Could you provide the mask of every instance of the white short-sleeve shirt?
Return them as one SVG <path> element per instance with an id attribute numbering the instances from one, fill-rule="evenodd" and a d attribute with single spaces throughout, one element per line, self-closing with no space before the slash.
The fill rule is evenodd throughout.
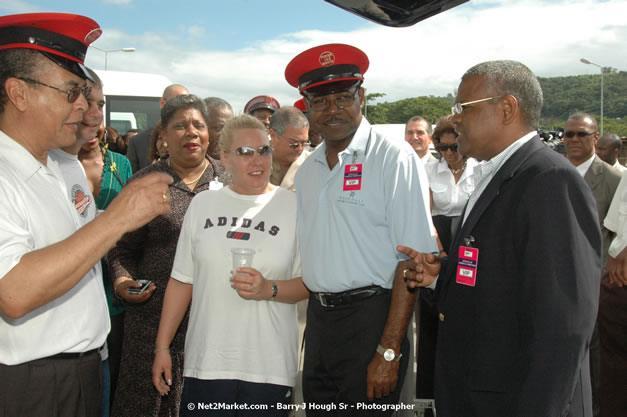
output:
<path id="1" fill-rule="evenodd" d="M 0 194 L 0 250 L 0 280 L 18 263 L 25 254 L 64 240 L 74 233 L 82 224 L 75 208 L 69 201 L 63 177 L 57 166 L 49 159 L 46 165 L 39 162 L 22 146 L 0 131 Z M 14 365 L 64 352 L 82 352 L 102 347 L 110 328 L 109 319 L 102 280 L 88 274 L 64 295 L 14 321 L 0 314 L 0 363 Z"/>

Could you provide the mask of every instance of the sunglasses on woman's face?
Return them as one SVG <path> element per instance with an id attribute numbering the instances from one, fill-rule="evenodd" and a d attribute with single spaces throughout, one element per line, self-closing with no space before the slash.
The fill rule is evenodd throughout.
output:
<path id="1" fill-rule="evenodd" d="M 251 147 L 245 146 L 240 147 L 236 148 L 235 153 L 240 156 L 248 157 L 252 157 L 256 151 L 261 156 L 268 156 L 272 154 L 273 150 L 271 146 L 266 145 L 261 147 L 257 150 Z"/>
<path id="2" fill-rule="evenodd" d="M 445 152 L 450 149 L 451 151 L 456 152 L 457 152 L 458 146 L 459 145 L 455 143 L 453 144 L 443 144 L 441 143 L 437 145 L 437 149 L 441 152 Z"/>

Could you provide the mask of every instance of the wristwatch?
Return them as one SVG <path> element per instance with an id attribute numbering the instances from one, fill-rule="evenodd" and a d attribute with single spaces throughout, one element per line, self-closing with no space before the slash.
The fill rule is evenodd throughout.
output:
<path id="1" fill-rule="evenodd" d="M 394 350 L 390 348 L 387 349 L 378 344 L 376 351 L 377 353 L 382 355 L 386 361 L 390 362 L 391 361 L 400 361 L 401 357 L 402 357 L 402 353 L 396 354 Z"/>

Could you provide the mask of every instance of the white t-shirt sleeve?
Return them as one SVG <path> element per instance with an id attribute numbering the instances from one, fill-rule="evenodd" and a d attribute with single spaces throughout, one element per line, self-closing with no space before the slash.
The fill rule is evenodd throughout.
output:
<path id="1" fill-rule="evenodd" d="M 178 241 L 172 270 L 171 277 L 181 282 L 189 284 L 193 284 L 194 272 L 194 258 L 193 247 L 194 231 L 192 226 L 197 222 L 194 221 L 195 211 L 194 209 L 195 205 L 193 199 L 185 215 Z"/>

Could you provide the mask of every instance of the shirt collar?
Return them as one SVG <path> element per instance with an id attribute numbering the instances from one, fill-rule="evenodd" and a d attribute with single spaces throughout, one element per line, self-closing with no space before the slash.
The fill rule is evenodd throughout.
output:
<path id="1" fill-rule="evenodd" d="M 474 170 L 477 179 L 495 172 L 521 147 L 535 136 L 538 134 L 535 130 L 526 134 L 512 143 L 500 153 L 489 160 L 480 162 Z"/>
<path id="2" fill-rule="evenodd" d="M 340 155 L 345 154 L 351 154 L 355 152 L 361 155 L 365 154 L 371 130 L 371 126 L 363 115 L 360 124 L 353 136 L 347 148 L 340 152 Z M 315 150 L 312 155 L 316 161 L 325 164 L 327 163 L 326 158 L 327 146 L 324 140 Z"/>
<path id="3" fill-rule="evenodd" d="M 39 161 L 25 148 L 20 144 L 0 130 L 0 159 L 4 159 L 7 165 L 8 165 L 25 180 L 26 180 L 32 176 L 40 169 L 45 166 Z"/>
<path id="4" fill-rule="evenodd" d="M 577 166 L 576 167 L 577 170 L 582 177 L 586 175 L 587 172 L 592 164 L 594 160 L 596 155 L 594 153 L 590 158 L 581 164 Z"/>

